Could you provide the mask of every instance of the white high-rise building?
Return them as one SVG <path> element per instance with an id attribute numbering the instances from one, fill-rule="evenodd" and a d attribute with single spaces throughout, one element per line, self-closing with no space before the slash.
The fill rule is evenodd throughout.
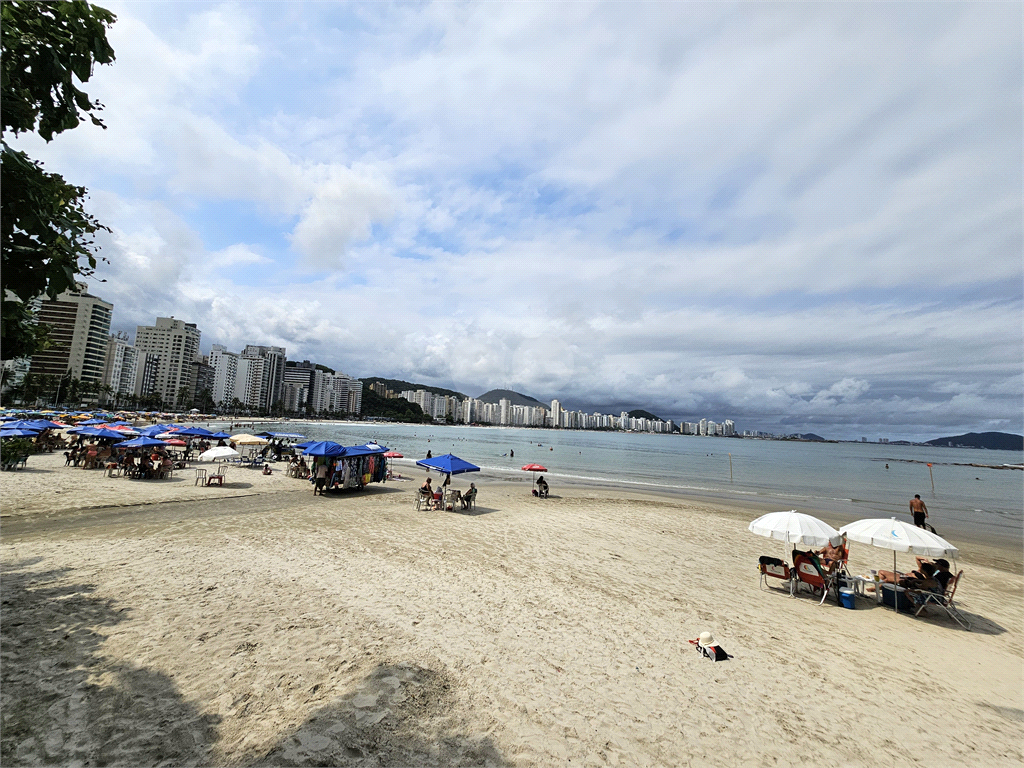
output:
<path id="1" fill-rule="evenodd" d="M 199 350 L 201 334 L 195 323 L 186 323 L 171 317 L 169 318 L 157 318 L 154 326 L 137 326 L 135 347 L 141 352 L 159 355 L 160 359 L 155 385 L 155 392 L 161 396 L 166 407 L 178 404 L 180 388 L 189 386 L 193 362 L 199 359 Z M 194 392 L 185 397 L 184 402 L 192 403 Z"/>
<path id="2" fill-rule="evenodd" d="M 559 400 L 553 399 L 551 402 L 551 420 L 552 426 L 557 427 L 562 426 L 563 419 L 562 414 L 562 409 Z"/>
<path id="3" fill-rule="evenodd" d="M 138 353 L 136 349 L 131 343 L 127 334 L 118 333 L 109 337 L 107 347 L 103 379 L 103 384 L 110 387 L 112 391 L 111 395 L 115 401 L 120 397 L 135 394 Z"/>
<path id="4" fill-rule="evenodd" d="M 223 345 L 213 345 L 209 357 L 209 363 L 214 371 L 214 379 L 212 395 L 214 402 L 223 406 L 229 406 L 235 396 L 235 390 L 238 368 L 239 355 L 228 351 Z"/>
<path id="5" fill-rule="evenodd" d="M 263 364 L 250 366 L 250 370 L 254 371 L 259 370 L 262 378 L 258 386 L 253 390 L 251 407 L 259 409 L 270 410 L 281 398 L 286 360 L 286 348 L 270 346 L 246 345 L 239 359 L 263 360 Z"/>

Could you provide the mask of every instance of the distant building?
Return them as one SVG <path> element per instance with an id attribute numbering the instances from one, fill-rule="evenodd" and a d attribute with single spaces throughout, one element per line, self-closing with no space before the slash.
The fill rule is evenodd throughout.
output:
<path id="1" fill-rule="evenodd" d="M 188 323 L 172 318 L 156 318 L 154 326 L 137 326 L 135 347 L 141 352 L 158 355 L 160 359 L 155 382 L 155 392 L 160 395 L 165 407 L 190 407 L 194 393 L 189 389 L 192 377 L 192 363 L 198 359 L 201 334 L 195 323 Z M 178 396 L 182 389 L 188 390 L 184 397 Z"/>
<path id="2" fill-rule="evenodd" d="M 130 396 L 135 394 L 137 373 L 138 351 L 131 343 L 128 334 L 120 333 L 109 336 L 105 358 L 105 365 L 102 383 L 112 389 L 111 396 L 116 403 L 122 397 Z"/>
<path id="3" fill-rule="evenodd" d="M 37 316 L 38 322 L 50 326 L 50 336 L 55 343 L 51 347 L 32 356 L 29 371 L 34 374 L 47 374 L 60 376 L 70 372 L 70 378 L 76 378 L 84 382 L 102 384 L 113 305 L 88 293 L 86 283 L 77 283 L 75 288 L 59 295 L 56 300 L 41 300 Z"/>

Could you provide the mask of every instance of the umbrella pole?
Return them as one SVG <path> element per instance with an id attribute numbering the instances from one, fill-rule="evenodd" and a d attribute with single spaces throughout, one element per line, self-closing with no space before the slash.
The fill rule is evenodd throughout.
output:
<path id="1" fill-rule="evenodd" d="M 893 563 L 894 587 L 894 608 L 896 613 L 898 614 L 898 582 L 899 580 L 897 575 L 896 566 L 896 551 L 894 548 L 893 552 L 894 564 Z"/>

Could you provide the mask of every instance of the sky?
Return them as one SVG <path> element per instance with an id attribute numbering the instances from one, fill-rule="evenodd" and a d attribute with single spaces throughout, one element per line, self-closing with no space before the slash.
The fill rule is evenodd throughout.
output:
<path id="1" fill-rule="evenodd" d="M 89 209 L 114 231 L 100 238 L 102 264 L 89 290 L 114 304 L 113 329 L 128 332 L 168 315 L 199 325 L 203 348 L 267 343 L 357 377 L 380 376 L 459 390 L 473 397 L 498 386 L 592 413 L 642 408 L 675 420 L 734 419 L 739 430 L 810 432 L 837 439 L 927 439 L 969 431 L 1021 431 L 1024 408 L 1024 260 L 1022 256 L 1022 6 L 1017 3 L 278 3 L 100 2 L 119 17 L 109 34 L 117 62 L 96 68 L 85 90 L 104 104 L 105 131 L 85 124 L 46 143 L 32 135 L 13 142 L 73 183 L 90 188 Z"/>

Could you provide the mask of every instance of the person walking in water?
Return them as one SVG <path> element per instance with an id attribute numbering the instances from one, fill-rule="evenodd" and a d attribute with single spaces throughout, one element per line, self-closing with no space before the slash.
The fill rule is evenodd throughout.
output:
<path id="1" fill-rule="evenodd" d="M 926 528 L 925 520 L 928 516 L 927 508 L 925 504 L 918 493 L 909 503 L 909 507 L 914 519 L 914 525 L 921 528 Z"/>

